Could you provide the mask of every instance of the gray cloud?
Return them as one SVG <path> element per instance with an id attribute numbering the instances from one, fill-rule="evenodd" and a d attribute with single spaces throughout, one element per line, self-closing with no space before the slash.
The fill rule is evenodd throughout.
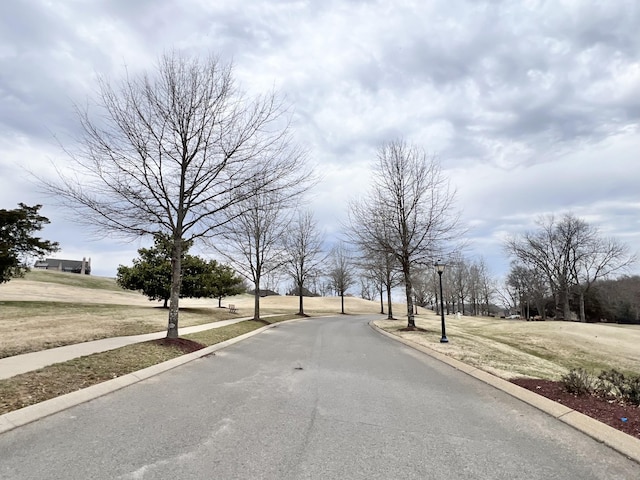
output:
<path id="1" fill-rule="evenodd" d="M 498 263 L 501 257 L 500 238 L 527 227 L 537 214 L 570 209 L 588 216 L 639 247 L 636 174 L 640 144 L 640 4 L 634 0 L 563 2 L 528 1 L 524 2 L 455 0 L 427 2 L 399 1 L 292 1 L 218 2 L 153 0 L 33 2 L 0 2 L 0 199 L 4 208 L 25 201 L 48 202 L 34 193 L 16 164 L 42 165 L 50 158 L 65 162 L 52 136 L 71 141 L 78 127 L 72 104 L 82 104 L 95 93 L 97 74 L 114 79 L 148 68 L 161 52 L 175 48 L 191 54 L 215 54 L 234 62 L 239 83 L 254 94 L 274 87 L 293 104 L 297 138 L 311 150 L 311 156 L 329 176 L 318 188 L 313 204 L 328 233 L 335 234 L 347 200 L 354 190 L 363 191 L 368 165 L 380 143 L 401 136 L 438 155 L 460 192 L 461 207 L 475 245 Z M 119 247 L 128 253 L 119 263 L 129 262 L 135 250 L 106 241 L 80 245 L 77 232 L 54 210 L 48 210 L 64 245 L 113 264 Z M 113 274 L 114 264 L 103 270 Z"/>

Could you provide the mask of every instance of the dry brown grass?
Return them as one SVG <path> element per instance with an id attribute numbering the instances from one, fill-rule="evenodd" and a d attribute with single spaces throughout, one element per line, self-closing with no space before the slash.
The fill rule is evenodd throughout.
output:
<path id="1" fill-rule="evenodd" d="M 131 345 L 114 350 L 77 358 L 69 361 L 57 364 L 0 381 L 0 415 L 18 409 L 106 381 L 171 359 L 184 354 L 184 350 L 176 346 L 164 345 L 157 341 L 151 341 Z M 204 346 L 213 345 L 264 326 L 261 322 L 246 321 L 213 330 L 190 335 L 185 337 Z"/>
<path id="2" fill-rule="evenodd" d="M 462 317 L 458 319 L 453 316 L 446 316 L 446 326 L 449 343 L 443 344 L 439 342 L 441 333 L 440 316 L 425 310 L 416 319 L 417 326 L 424 328 L 428 332 L 401 332 L 397 330 L 406 326 L 406 321 L 376 321 L 377 325 L 395 334 L 505 378 L 523 376 L 556 380 L 570 369 L 581 367 L 595 372 L 602 369 L 615 368 L 628 372 L 640 373 L 640 326 L 628 326 L 608 324 L 585 324 L 573 322 L 531 322 L 481 317 Z"/>
<path id="3" fill-rule="evenodd" d="M 166 328 L 168 310 L 148 305 L 144 306 L 92 303 L 39 302 L 36 301 L 0 301 L 0 329 L 4 332 L 3 341 L 0 347 L 0 358 L 8 356 L 109 337 L 132 335 L 162 331 Z M 180 326 L 196 325 L 237 317 L 228 313 L 227 309 L 207 308 L 181 308 L 180 319 Z"/>
<path id="4" fill-rule="evenodd" d="M 160 307 L 160 302 L 151 302 L 139 293 L 120 290 L 113 279 L 45 271 L 32 271 L 23 279 L 14 279 L 0 286 L 0 328 L 3 333 L 3 340 L 0 346 L 0 358 L 50 348 L 104 338 L 162 331 L 166 329 L 168 311 Z M 223 306 L 234 303 L 238 309 L 238 314 L 229 314 L 227 308 L 218 308 L 218 301 L 213 299 L 181 299 L 180 326 L 184 327 L 233 318 L 252 316 L 254 298 L 250 295 L 240 295 L 223 300 Z M 298 297 L 273 296 L 261 298 L 261 315 L 288 313 L 295 313 L 298 309 Z M 305 312 L 312 315 L 335 313 L 340 312 L 340 298 L 310 298 L 304 297 Z M 345 298 L 345 307 L 348 313 L 376 313 L 379 307 L 377 303 L 354 298 Z"/>

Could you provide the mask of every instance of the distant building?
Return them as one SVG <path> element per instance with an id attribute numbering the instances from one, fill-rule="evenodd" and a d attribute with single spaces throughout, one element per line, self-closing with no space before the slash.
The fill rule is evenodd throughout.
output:
<path id="1" fill-rule="evenodd" d="M 91 269 L 91 257 L 87 260 L 84 256 L 82 260 L 48 259 L 36 261 L 34 267 L 35 269 L 50 270 L 54 270 L 64 272 L 90 275 Z"/>
<path id="2" fill-rule="evenodd" d="M 259 297 L 275 296 L 279 296 L 280 294 L 274 291 L 265 289 L 260 289 L 259 292 Z M 252 294 L 250 295 L 255 295 L 255 289 L 251 290 L 250 289 L 247 293 Z"/>

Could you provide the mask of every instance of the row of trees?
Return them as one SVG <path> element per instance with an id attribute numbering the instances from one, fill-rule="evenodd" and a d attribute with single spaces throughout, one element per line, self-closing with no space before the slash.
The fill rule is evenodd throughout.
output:
<path id="1" fill-rule="evenodd" d="M 74 174 L 59 173 L 58 180 L 41 179 L 44 187 L 78 213 L 76 217 L 101 233 L 128 238 L 143 236 L 165 239 L 171 258 L 171 280 L 167 337 L 177 337 L 183 266 L 189 246 L 199 242 L 213 249 L 256 286 L 255 315 L 258 319 L 262 278 L 283 269 L 291 276 L 300 295 L 300 314 L 304 314 L 302 293 L 306 282 L 320 271 L 328 272 L 335 289 L 342 297 L 353 281 L 350 254 L 343 246 L 336 247 L 328 270 L 322 252 L 322 240 L 311 215 L 289 207 L 301 204 L 301 196 L 313 183 L 313 176 L 306 166 L 306 152 L 292 140 L 288 110 L 273 92 L 249 99 L 233 82 L 232 67 L 211 56 L 203 61 L 171 53 L 162 56 L 153 74 L 129 75 L 119 82 L 100 79 L 98 100 L 94 108 L 77 109 L 83 133 L 76 149 L 68 149 Z M 360 269 L 386 292 L 391 316 L 391 289 L 400 283 L 405 287 L 409 327 L 414 327 L 414 291 L 421 271 L 440 257 L 450 257 L 457 247 L 458 216 L 453 207 L 455 196 L 435 159 L 418 148 L 398 139 L 379 148 L 372 187 L 366 198 L 350 204 L 349 238 L 354 246 Z"/>
<path id="2" fill-rule="evenodd" d="M 443 291 L 443 302 L 446 313 L 459 312 L 465 315 L 488 315 L 494 313 L 494 302 L 497 291 L 497 283 L 483 258 L 477 259 L 470 259 L 458 253 L 449 259 L 442 275 Z M 428 306 L 439 312 L 439 277 L 433 268 L 427 268 L 420 272 L 415 289 L 416 300 L 419 305 Z"/>
<path id="3" fill-rule="evenodd" d="M 571 214 L 567 214 L 558 218 L 552 215 L 538 219 L 536 229 L 508 239 L 505 245 L 506 250 L 513 260 L 510 272 L 506 282 L 506 291 L 524 314 L 533 307 L 543 319 L 547 316 L 546 298 L 553 298 L 553 316 L 557 319 L 572 319 L 572 299 L 576 297 L 578 319 L 583 322 L 587 320 L 586 298 L 600 280 L 608 279 L 625 271 L 636 259 L 627 246 L 616 239 L 602 235 L 598 228 Z"/>
<path id="4" fill-rule="evenodd" d="M 75 212 L 74 217 L 105 236 L 161 238 L 171 269 L 167 337 L 178 337 L 179 299 L 187 293 L 184 273 L 191 258 L 186 252 L 196 242 L 223 258 L 235 271 L 256 286 L 254 317 L 260 319 L 260 294 L 264 280 L 284 271 L 293 281 L 300 296 L 299 314 L 304 314 L 303 295 L 305 285 L 321 273 L 330 275 L 332 287 L 342 296 L 355 281 L 354 264 L 359 268 L 362 291 L 377 289 L 381 298 L 386 291 L 388 314 L 392 318 L 391 291 L 395 286 L 404 286 L 409 327 L 414 327 L 414 304 L 437 300 L 433 263 L 442 258 L 449 264 L 445 274 L 447 308 L 474 313 L 488 312 L 492 287 L 484 262 L 470 262 L 461 257 L 459 217 L 454 205 L 455 195 L 435 158 L 401 139 L 380 146 L 368 194 L 350 203 L 346 237 L 352 250 L 338 244 L 328 259 L 323 253 L 323 239 L 311 214 L 304 210 L 303 194 L 316 182 L 306 162 L 307 152 L 292 139 L 289 109 L 273 91 L 249 98 L 234 82 L 232 66 L 211 56 L 201 61 L 171 52 L 161 57 L 153 73 L 132 74 L 117 83 L 100 78 L 97 104 L 77 110 L 83 133 L 76 148 L 68 148 L 72 174 L 60 171 L 57 179 L 41 178 L 42 186 Z M 564 221 L 508 242 L 508 248 L 519 266 L 544 276 L 546 286 L 553 295 L 561 318 L 569 318 L 569 290 L 577 288 L 582 298 L 580 312 L 584 319 L 584 298 L 594 282 L 625 267 L 624 251 L 619 244 L 598 242 L 598 236 L 579 221 Z M 534 283 L 528 281 L 518 294 L 533 298 Z"/>

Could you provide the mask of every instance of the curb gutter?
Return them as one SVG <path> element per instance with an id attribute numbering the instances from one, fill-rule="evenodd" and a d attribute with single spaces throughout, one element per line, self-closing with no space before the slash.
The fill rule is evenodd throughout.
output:
<path id="1" fill-rule="evenodd" d="M 638 463 L 640 463 L 640 440 L 570 408 L 494 375 L 447 356 L 428 347 L 410 341 L 386 331 L 376 325 L 373 320 L 368 324 L 379 333 L 432 357 L 488 384 L 550 415 L 597 440 Z"/>
<path id="2" fill-rule="evenodd" d="M 0 434 L 86 402 L 123 388 L 203 357 L 282 324 L 302 320 L 300 319 L 292 319 L 264 326 L 252 331 L 225 341 L 188 354 L 183 355 L 161 363 L 79 390 L 10 412 L 0 416 Z"/>

